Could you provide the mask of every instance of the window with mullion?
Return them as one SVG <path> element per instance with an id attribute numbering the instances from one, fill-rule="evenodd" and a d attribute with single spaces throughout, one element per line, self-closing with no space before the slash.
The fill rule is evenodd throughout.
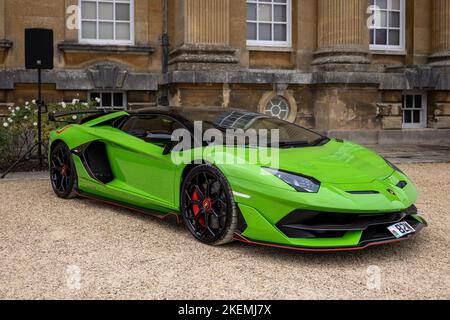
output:
<path id="1" fill-rule="evenodd" d="M 369 28 L 370 36 L 370 46 L 372 50 L 404 50 L 405 17 L 405 0 L 370 0 L 371 6 L 372 22 Z"/>
<path id="2" fill-rule="evenodd" d="M 132 44 L 134 41 L 133 37 L 134 21 L 134 0 L 79 0 L 80 6 L 80 42 L 87 43 L 110 44 Z"/>
<path id="3" fill-rule="evenodd" d="M 126 109 L 126 92 L 117 92 L 113 91 L 113 92 L 100 91 L 98 92 L 90 92 L 90 101 L 94 101 L 97 105 L 97 109 Z"/>
<path id="4" fill-rule="evenodd" d="M 402 111 L 403 115 L 403 128 L 425 128 L 427 125 L 427 98 L 426 94 L 422 93 L 412 93 L 408 92 L 403 95 Z"/>
<path id="5" fill-rule="evenodd" d="M 252 46 L 291 46 L 291 0 L 247 0 L 247 45 Z"/>

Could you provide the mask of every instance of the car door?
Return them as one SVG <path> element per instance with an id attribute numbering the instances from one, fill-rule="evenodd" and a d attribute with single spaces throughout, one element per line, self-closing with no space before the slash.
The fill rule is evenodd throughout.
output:
<path id="1" fill-rule="evenodd" d="M 125 139 L 115 139 L 109 143 L 109 152 L 112 170 L 116 179 L 108 186 L 112 188 L 119 188 L 130 195 L 130 199 L 136 202 L 136 198 L 140 198 L 139 205 L 163 211 L 167 210 L 175 210 L 179 207 L 174 194 L 174 182 L 177 166 L 173 162 L 170 154 L 163 154 L 166 143 L 149 139 L 147 138 L 153 136 L 171 136 L 174 130 L 184 128 L 178 121 L 166 115 L 154 114 L 152 115 L 138 115 L 129 117 L 118 129 Z"/>

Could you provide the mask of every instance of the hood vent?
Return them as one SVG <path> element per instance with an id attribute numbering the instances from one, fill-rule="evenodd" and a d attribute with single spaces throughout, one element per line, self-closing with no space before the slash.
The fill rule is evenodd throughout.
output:
<path id="1" fill-rule="evenodd" d="M 346 193 L 357 195 L 370 195 L 379 194 L 379 192 L 377 191 L 349 191 Z"/>

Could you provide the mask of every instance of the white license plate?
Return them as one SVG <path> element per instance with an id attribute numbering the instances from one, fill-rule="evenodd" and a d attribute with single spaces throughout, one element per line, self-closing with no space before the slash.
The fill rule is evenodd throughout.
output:
<path id="1" fill-rule="evenodd" d="M 388 230 L 398 239 L 403 237 L 409 234 L 415 233 L 417 231 L 406 222 L 401 222 L 388 227 Z"/>

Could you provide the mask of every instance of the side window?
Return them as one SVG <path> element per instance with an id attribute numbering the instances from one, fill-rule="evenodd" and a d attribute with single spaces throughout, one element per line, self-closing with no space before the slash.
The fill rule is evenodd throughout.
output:
<path id="1" fill-rule="evenodd" d="M 171 136 L 176 129 L 184 128 L 178 122 L 168 117 L 159 115 L 151 115 L 147 116 L 135 116 L 128 119 L 122 126 L 121 130 L 129 134 L 149 142 L 149 138 L 153 135 L 166 135 Z"/>

